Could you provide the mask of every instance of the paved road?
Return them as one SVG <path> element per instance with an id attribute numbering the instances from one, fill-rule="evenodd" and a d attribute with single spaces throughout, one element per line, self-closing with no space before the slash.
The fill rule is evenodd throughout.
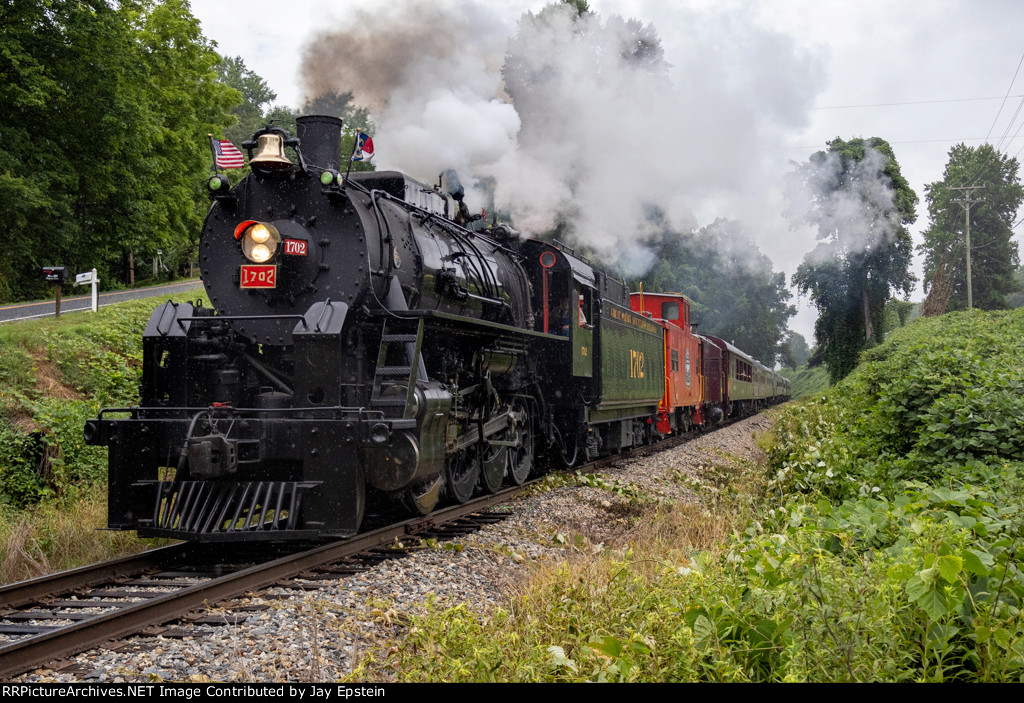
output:
<path id="1" fill-rule="evenodd" d="M 202 284 L 198 278 L 171 284 L 98 294 L 98 305 L 102 306 L 134 299 L 156 296 L 178 296 L 183 292 Z M 54 316 L 55 310 L 55 300 L 41 302 L 13 304 L 0 307 L 0 323 L 23 319 Z M 77 295 L 73 297 L 62 297 L 60 314 L 91 309 L 91 295 Z M 64 289 L 72 288 L 70 284 L 65 284 Z"/>

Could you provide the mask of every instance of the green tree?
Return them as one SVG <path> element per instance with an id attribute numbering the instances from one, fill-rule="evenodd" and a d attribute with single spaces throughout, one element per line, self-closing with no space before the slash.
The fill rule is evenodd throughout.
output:
<path id="1" fill-rule="evenodd" d="M 845 376 L 856 366 L 861 350 L 882 340 L 884 307 L 894 291 L 909 293 L 916 279 L 910 270 L 913 245 L 907 226 L 915 221 L 917 196 L 902 175 L 890 145 L 880 138 L 842 140 L 838 138 L 828 142 L 828 150 L 816 152 L 790 175 L 787 192 L 790 203 L 788 214 L 795 225 L 810 224 L 816 228 L 817 246 L 804 257 L 792 280 L 802 294 L 808 294 L 820 313 L 815 325 L 815 339 L 834 383 Z"/>
<path id="2" fill-rule="evenodd" d="M 218 80 L 216 68 L 220 60 L 209 41 L 201 34 L 199 22 L 191 14 L 186 0 L 146 0 L 138 3 L 134 21 L 135 46 L 141 57 L 146 103 L 149 109 L 152 140 L 148 154 L 142 155 L 149 167 L 145 196 L 152 205 L 150 230 L 144 233 L 143 251 L 151 256 L 157 248 L 177 254 L 177 261 L 187 262 L 196 250 L 200 228 L 209 205 L 201 177 L 212 162 L 207 134 L 220 132 L 230 121 L 230 110 L 237 97 Z M 123 11 L 128 11 L 128 3 L 122 3 Z"/>
<path id="3" fill-rule="evenodd" d="M 892 298 L 885 304 L 883 315 L 883 333 L 887 335 L 898 328 L 905 326 L 916 317 L 920 315 L 920 304 L 896 298 Z"/>
<path id="4" fill-rule="evenodd" d="M 50 292 L 39 280 L 42 265 L 66 265 L 79 272 L 96 266 L 104 283 L 126 278 L 125 265 L 132 253 L 188 246 L 188 237 L 198 229 L 205 203 L 199 185 L 208 151 L 206 134 L 228 124 L 231 95 L 217 80 L 212 68 L 217 59 L 182 0 L 124 0 L 115 6 L 103 0 L 23 0 L 0 3 L 0 20 L 4 28 L 0 41 L 0 92 L 5 102 L 0 122 L 0 214 L 16 234 L 14 245 L 0 249 L 0 299 L 40 297 Z"/>
<path id="5" fill-rule="evenodd" d="M 103 282 L 119 272 L 121 252 L 138 231 L 147 231 L 153 205 L 147 198 L 148 153 L 153 144 L 152 117 L 146 97 L 145 71 L 140 62 L 132 30 L 123 12 L 100 0 L 45 1 L 3 3 L 4 40 L 14 59 L 0 71 L 13 76 L 15 84 L 38 87 L 38 92 L 15 91 L 16 105 L 0 114 L 5 182 L 28 185 L 25 200 L 2 212 L 17 222 L 18 246 L 1 254 L 6 287 L 11 297 L 33 297 L 50 292 L 39 283 L 39 266 L 64 264 L 78 271 L 96 266 Z"/>
<path id="6" fill-rule="evenodd" d="M 30 294 L 46 291 L 41 281 L 32 281 L 23 272 L 60 261 L 43 260 L 38 248 L 40 238 L 36 226 L 41 212 L 52 212 L 51 223 L 70 215 L 65 202 L 56 195 L 56 189 L 66 187 L 67 174 L 59 168 L 63 161 L 60 146 L 50 138 L 40 139 L 39 132 L 48 108 L 65 95 L 65 90 L 49 68 L 47 55 L 42 51 L 53 43 L 55 18 L 49 11 L 48 3 L 0 2 L 0 24 L 4 28 L 0 35 L 0 102 L 4 107 L 0 116 L 0 208 L 9 236 L 0 251 L 0 301 L 10 300 L 26 284 Z M 59 230 L 53 233 L 55 239 L 64 237 Z M 32 162 L 36 168 L 25 168 Z"/>
<path id="7" fill-rule="evenodd" d="M 562 4 L 570 6 L 575 10 L 577 16 L 581 16 L 591 11 L 590 10 L 587 0 L 561 0 Z"/>
<path id="8" fill-rule="evenodd" d="M 784 352 L 792 363 L 792 366 L 780 361 L 785 366 L 795 368 L 806 365 L 810 356 L 811 351 L 804 336 L 798 332 L 792 331 L 788 331 L 784 339 L 783 344 Z"/>
<path id="9" fill-rule="evenodd" d="M 1014 218 L 1024 199 L 1024 190 L 1018 176 L 1018 160 L 997 152 L 991 144 L 969 147 L 961 143 L 951 149 L 942 180 L 925 186 L 930 222 L 919 250 L 925 254 L 925 284 L 930 286 L 940 262 L 945 261 L 952 284 L 952 293 L 948 306 L 949 310 L 967 309 L 965 199 L 981 200 L 970 205 L 971 262 L 973 306 L 984 309 L 999 309 L 1009 307 L 1007 296 L 1019 290 L 1013 274 L 1019 262 L 1017 243 L 1012 241 Z M 970 186 L 971 190 L 956 189 Z"/>
<path id="10" fill-rule="evenodd" d="M 240 100 L 231 110 L 237 119 L 236 123 L 224 130 L 224 138 L 238 145 L 251 138 L 254 132 L 265 124 L 265 113 L 277 96 L 260 76 L 247 68 L 241 56 L 222 58 L 215 68 L 222 83 L 238 91 Z"/>
<path id="11" fill-rule="evenodd" d="M 1008 307 L 1013 308 L 1024 307 L 1024 266 L 1019 266 L 1014 273 L 1014 280 L 1016 284 L 1016 288 L 1014 292 L 1009 295 L 1007 299 Z"/>

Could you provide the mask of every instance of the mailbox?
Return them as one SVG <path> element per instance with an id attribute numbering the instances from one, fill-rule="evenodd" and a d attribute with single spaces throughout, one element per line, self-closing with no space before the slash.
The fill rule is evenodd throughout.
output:
<path id="1" fill-rule="evenodd" d="M 42 270 L 43 276 L 43 280 L 49 283 L 60 284 L 67 282 L 68 278 L 68 271 L 66 267 L 43 267 Z"/>

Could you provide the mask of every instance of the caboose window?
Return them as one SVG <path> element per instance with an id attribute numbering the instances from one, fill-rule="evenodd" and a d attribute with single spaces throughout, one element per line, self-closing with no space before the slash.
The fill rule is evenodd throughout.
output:
<path id="1" fill-rule="evenodd" d="M 661 306 L 661 318 L 667 320 L 679 320 L 679 306 L 678 302 L 663 302 Z"/>
<path id="2" fill-rule="evenodd" d="M 679 355 L 678 350 L 672 349 L 671 352 L 671 369 L 674 373 L 679 371 Z"/>

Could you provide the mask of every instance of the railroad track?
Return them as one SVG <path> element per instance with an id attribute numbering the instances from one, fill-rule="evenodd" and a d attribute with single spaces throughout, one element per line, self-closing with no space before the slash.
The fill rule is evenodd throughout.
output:
<path id="1" fill-rule="evenodd" d="M 486 508 L 507 501 L 524 490 L 528 483 L 433 513 L 425 517 L 408 520 L 339 541 L 268 559 L 245 559 L 234 544 L 232 558 L 206 546 L 181 544 L 0 587 L 0 634 L 14 639 L 0 643 L 0 679 L 5 680 L 39 666 L 139 632 L 149 627 L 177 620 L 194 610 L 322 570 L 320 577 L 333 579 L 370 568 L 353 558 L 363 554 L 370 563 L 380 560 L 380 549 L 411 536 L 445 539 L 503 519 L 508 513 L 482 513 Z"/>
<path id="2" fill-rule="evenodd" d="M 175 621 L 222 601 L 272 586 L 311 588 L 316 581 L 333 582 L 346 575 L 365 571 L 382 560 L 411 553 L 387 548 L 410 537 L 446 539 L 477 530 L 484 525 L 499 521 L 511 513 L 482 511 L 510 500 L 543 479 L 536 479 L 518 487 L 513 487 L 420 517 L 382 527 L 347 539 L 304 549 L 267 555 L 267 544 L 259 544 L 260 557 L 245 555 L 240 544 L 232 544 L 230 558 L 220 545 L 178 544 L 0 587 L 0 637 L 10 638 L 0 642 L 0 679 L 5 680 L 48 663 Z M 663 451 L 704 433 L 693 432 L 581 465 L 575 470 L 591 470 L 610 463 Z M 190 622 L 202 624 L 236 624 L 232 619 L 219 616 L 215 619 L 190 618 Z"/>

